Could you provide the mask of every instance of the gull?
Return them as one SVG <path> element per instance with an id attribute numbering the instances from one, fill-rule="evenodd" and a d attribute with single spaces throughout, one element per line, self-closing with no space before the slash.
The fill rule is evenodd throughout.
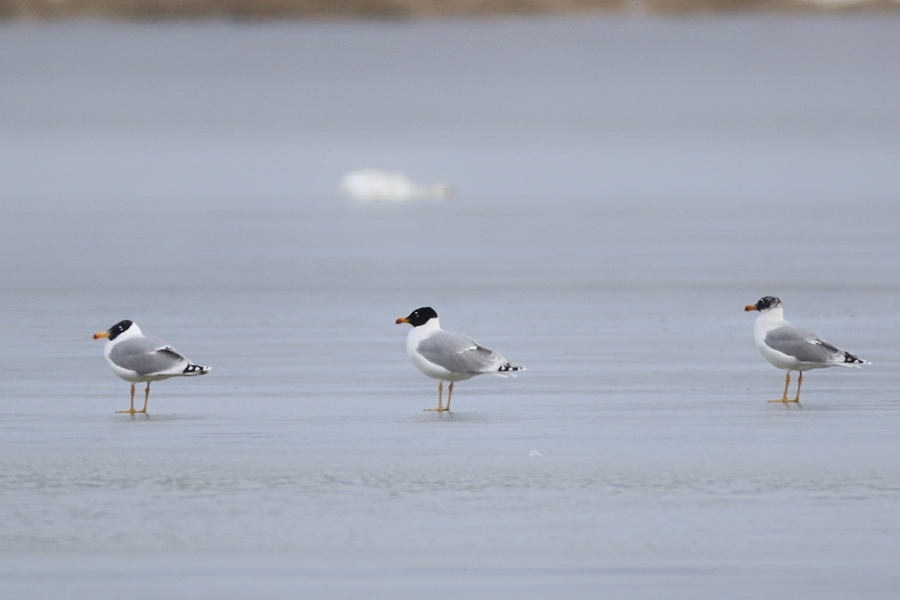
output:
<path id="1" fill-rule="evenodd" d="M 138 325 L 129 320 L 123 320 L 113 326 L 108 330 L 94 334 L 93 339 L 108 339 L 104 347 L 104 355 L 112 371 L 121 378 L 131 383 L 131 405 L 129 410 L 115 411 L 119 413 L 146 413 L 151 382 L 178 376 L 204 375 L 210 371 L 210 367 L 196 365 L 173 348 L 160 340 L 144 336 Z M 144 408 L 137 412 L 134 407 L 135 383 L 146 382 Z"/>
<path id="2" fill-rule="evenodd" d="M 760 311 L 754 326 L 754 335 L 756 344 L 763 357 L 774 366 L 786 371 L 786 380 L 783 398 L 772 402 L 799 402 L 800 391 L 804 371 L 813 369 L 837 366 L 860 368 L 861 365 L 870 363 L 832 345 L 807 330 L 794 326 L 783 318 L 783 310 L 781 300 L 772 296 L 764 296 L 756 304 L 746 306 L 744 311 Z M 790 381 L 790 373 L 795 370 L 799 372 L 797 395 L 790 401 L 787 394 Z"/>
<path id="3" fill-rule="evenodd" d="M 374 200 L 403 201 L 424 198 L 443 198 L 453 194 L 453 190 L 445 184 L 441 183 L 430 185 L 418 184 L 401 172 L 390 172 L 374 169 L 358 169 L 346 173 L 340 182 L 340 189 L 342 193 L 358 200 Z"/>
<path id="4" fill-rule="evenodd" d="M 397 318 L 396 324 L 408 323 L 413 326 L 407 337 L 407 352 L 415 367 L 428 376 L 439 380 L 439 403 L 437 408 L 424 410 L 438 412 L 449 411 L 454 382 L 468 379 L 477 375 L 488 373 L 504 376 L 510 376 L 517 371 L 526 370 L 521 366 L 512 364 L 499 354 L 480 345 L 465 336 L 441 329 L 437 313 L 430 307 L 422 307 L 415 310 L 406 317 Z M 443 381 L 450 381 L 447 406 L 443 408 L 442 401 Z"/>

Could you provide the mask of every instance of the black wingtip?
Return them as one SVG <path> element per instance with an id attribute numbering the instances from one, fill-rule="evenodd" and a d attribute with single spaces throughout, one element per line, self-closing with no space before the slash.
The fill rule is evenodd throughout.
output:
<path id="1" fill-rule="evenodd" d="M 207 374 L 211 369 L 210 367 L 206 366 L 195 365 L 191 364 L 186 367 L 183 371 L 183 374 L 188 375 L 200 375 Z"/>
<path id="2" fill-rule="evenodd" d="M 849 364 L 870 364 L 869 362 L 847 352 L 844 352 L 844 363 Z"/>

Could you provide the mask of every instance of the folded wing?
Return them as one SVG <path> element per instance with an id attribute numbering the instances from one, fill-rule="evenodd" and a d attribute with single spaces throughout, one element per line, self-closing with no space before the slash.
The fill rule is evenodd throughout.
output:
<path id="1" fill-rule="evenodd" d="M 421 342 L 416 350 L 429 361 L 454 373 L 482 373 L 496 370 L 505 360 L 501 355 L 480 345 L 464 336 L 444 331 L 439 331 Z"/>
<path id="2" fill-rule="evenodd" d="M 182 371 L 191 362 L 175 350 L 160 340 L 144 337 L 126 340 L 114 346 L 110 352 L 110 360 L 119 367 L 133 371 L 142 376 L 173 371 Z"/>
<path id="3" fill-rule="evenodd" d="M 815 334 L 786 322 L 786 324 L 768 332 L 765 338 L 765 343 L 771 348 L 795 358 L 799 361 L 809 363 L 820 363 L 843 362 L 843 352 L 834 346 L 818 338 Z"/>

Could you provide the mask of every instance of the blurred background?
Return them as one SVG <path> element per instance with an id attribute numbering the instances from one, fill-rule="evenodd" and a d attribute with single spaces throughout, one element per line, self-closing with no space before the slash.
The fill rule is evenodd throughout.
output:
<path id="1" fill-rule="evenodd" d="M 863 10 L 897 10 L 898 0 L 332 0 L 8 0 L 0 0 L 0 17 L 59 18 L 68 17 L 169 18 L 223 17 L 257 19 L 284 18 L 412 18 L 450 16 L 478 16 L 510 14 L 588 14 L 594 12 L 613 14 L 677 14 L 710 12 L 773 11 L 777 12 Z"/>
<path id="2" fill-rule="evenodd" d="M 609 598 L 896 598 L 900 589 L 900 411 L 900 268 L 900 3 L 887 1 L 352 1 L 0 0 L 0 597 L 113 598 L 605 597 Z M 445 328 L 465 333 L 528 369 L 513 380 L 481 376 L 455 385 L 452 414 L 435 414 L 437 382 L 418 374 L 405 355 L 406 328 L 393 321 L 423 304 L 436 307 Z M 873 363 L 862 369 L 826 369 L 806 374 L 802 406 L 775 405 L 785 379 L 753 347 L 753 318 L 743 307 L 770 293 L 783 299 L 787 318 Z M 154 382 L 147 416 L 114 414 L 128 405 L 128 384 L 113 375 L 93 334 L 126 317 L 212 371 L 208 376 Z"/>

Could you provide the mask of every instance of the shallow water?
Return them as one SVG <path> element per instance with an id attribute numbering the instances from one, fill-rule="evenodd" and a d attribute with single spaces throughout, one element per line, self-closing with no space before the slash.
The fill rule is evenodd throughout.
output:
<path id="1" fill-rule="evenodd" d="M 0 495 L 2 597 L 146 598 L 328 597 L 597 597 L 895 598 L 900 588 L 900 478 L 897 387 L 900 120 L 899 18 L 732 18 L 695 19 L 547 19 L 365 24 L 21 24 L 0 26 L 0 296 Z M 456 385 L 452 414 L 432 414 L 437 385 L 414 370 L 404 353 L 406 329 L 393 321 L 421 305 L 434 305 L 447 329 L 463 331 L 529 369 L 516 379 L 476 378 Z M 800 408 L 765 403 L 781 393 L 784 377 L 758 356 L 745 306 L 767 293 L 782 297 L 788 318 L 874 364 L 807 373 Z M 110 374 L 92 334 L 128 317 L 213 371 L 207 377 L 153 383 L 149 416 L 114 414 L 128 404 L 128 385 Z M 358 204 L 337 194 L 342 173 L 360 166 L 403 170 L 421 182 L 448 181 L 458 193 L 445 201 Z"/>

